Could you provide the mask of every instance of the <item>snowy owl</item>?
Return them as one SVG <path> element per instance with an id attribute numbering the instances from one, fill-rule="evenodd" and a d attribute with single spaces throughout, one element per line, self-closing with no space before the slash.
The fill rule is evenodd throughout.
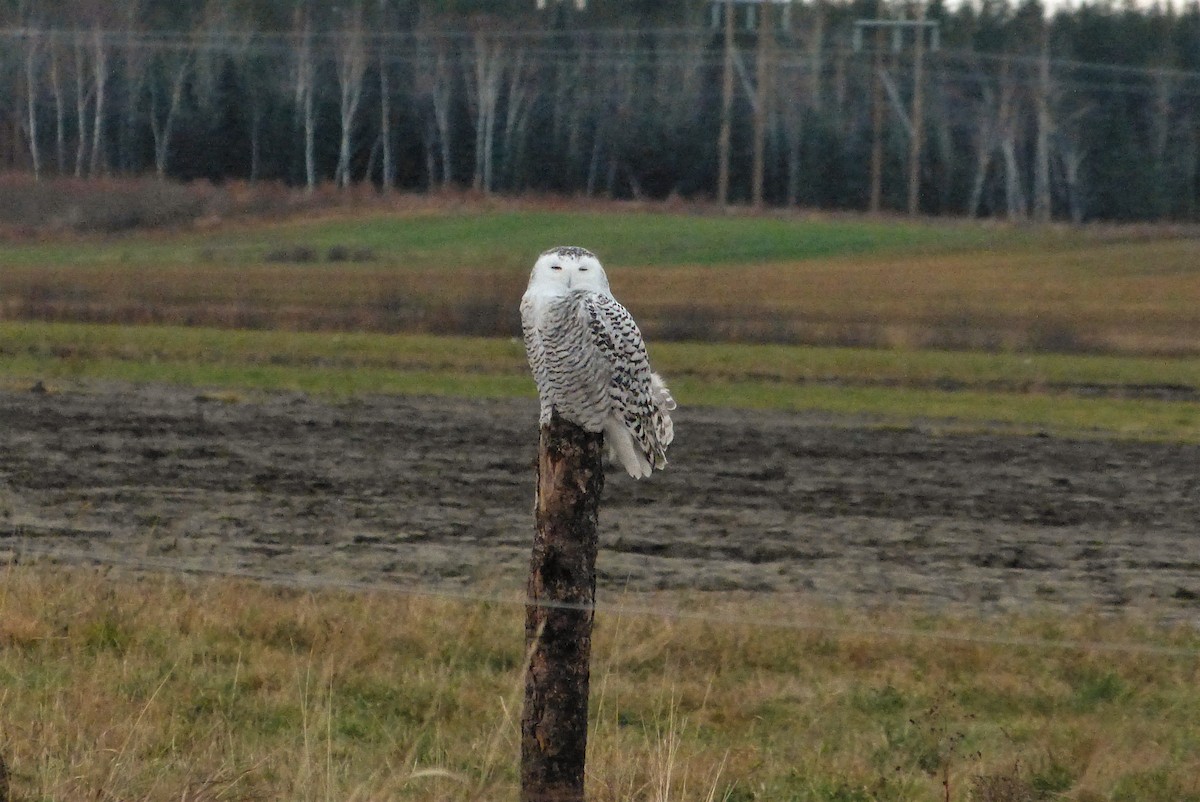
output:
<path id="1" fill-rule="evenodd" d="M 603 268 L 594 253 L 579 247 L 557 247 L 543 252 L 535 264 L 520 306 L 527 357 L 539 391 L 541 425 L 548 423 L 553 412 L 590 432 L 604 432 L 609 457 L 619 462 L 633 478 L 643 478 L 666 465 L 665 451 L 673 439 L 673 426 L 669 413 L 676 405 L 661 377 L 651 372 L 642 335 L 630 313 L 613 297 Z"/>

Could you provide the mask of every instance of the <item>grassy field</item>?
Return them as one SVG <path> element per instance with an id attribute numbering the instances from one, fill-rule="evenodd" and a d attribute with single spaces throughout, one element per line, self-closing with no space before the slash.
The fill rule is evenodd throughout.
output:
<path id="1" fill-rule="evenodd" d="M 1200 406 L 1192 399 L 1169 400 L 1126 396 L 1130 388 L 1200 388 L 1200 359 L 896 350 L 666 342 L 650 346 L 654 363 L 669 379 L 681 405 L 824 411 L 836 414 L 870 415 L 887 424 L 908 424 L 915 420 L 965 427 L 1009 426 L 1077 435 L 1099 435 L 1200 442 Z M 194 386 L 249 391 L 293 390 L 344 397 L 365 393 L 439 394 L 478 397 L 531 397 L 534 391 L 520 342 L 513 339 L 346 333 L 255 331 L 179 327 L 25 323 L 0 323 L 0 382 L 19 389 L 44 380 L 52 390 L 80 378 L 170 382 Z"/>
<path id="2" fill-rule="evenodd" d="M 1090 617 L 973 619 L 878 611 L 872 614 L 813 609 L 784 598 L 617 598 L 597 616 L 593 675 L 588 798 L 603 802 L 690 800 L 834 801 L 967 799 L 1000 802 L 1041 799 L 1186 802 L 1200 800 L 1200 710 L 1197 633 Z M 8 569 L 0 589 L 0 747 L 11 768 L 14 800 L 104 799 L 514 800 L 522 682 L 523 608 L 503 601 L 469 601 L 387 592 L 297 591 L 236 580 L 114 576 L 101 572 L 36 566 Z M 689 612 L 680 618 L 629 611 L 663 604 Z"/>
<path id="3" fill-rule="evenodd" d="M 20 241 L 0 246 L 5 272 L 0 288 L 0 309 L 9 319 L 20 319 L 509 336 L 517 332 L 516 306 L 535 255 L 550 244 L 575 242 L 595 248 L 607 264 L 614 288 L 653 340 L 696 340 L 1004 351 L 1196 354 L 1200 310 L 1190 299 L 1200 296 L 1200 241 L 1175 232 L 1148 233 L 1144 230 L 1056 231 L 923 222 L 735 216 L 617 209 L 602 211 L 493 210 L 347 214 L 255 225 L 228 223 L 209 231 Z"/>
<path id="4" fill-rule="evenodd" d="M 647 266 L 743 264 L 855 254 L 965 250 L 1022 239 L 1010 231 L 982 226 L 893 221 L 817 219 L 668 212 L 613 205 L 601 210 L 517 208 L 492 208 L 473 204 L 460 209 L 436 207 L 397 213 L 375 210 L 328 213 L 289 220 L 266 222 L 229 222 L 209 231 L 140 232 L 108 237 L 80 236 L 33 238 L 6 247 L 6 257 L 11 264 L 54 265 L 179 265 L 212 262 L 252 264 L 264 261 L 323 261 L 331 248 L 346 248 L 348 260 L 359 250 L 373 261 L 413 270 L 452 270 L 482 267 L 528 271 L 534 256 L 552 245 L 591 242 L 613 264 Z M 307 257 L 300 248 L 312 249 Z M 283 259 L 289 252 L 298 258 Z"/>
<path id="5" fill-rule="evenodd" d="M 121 235 L 23 236 L 0 244 L 0 386 L 21 390 L 41 381 L 51 392 L 89 381 L 173 382 L 233 396 L 283 389 L 325 394 L 408 393 L 530 398 L 534 390 L 516 334 L 516 308 L 533 256 L 548 245 L 573 242 L 600 250 L 618 295 L 644 324 L 653 358 L 684 407 L 715 405 L 869 415 L 884 425 L 984 427 L 1200 442 L 1200 244 L 1186 232 L 1151 229 L 1041 230 L 976 225 L 629 209 L 417 206 L 399 211 L 326 211 L 317 217 Z M 597 617 L 589 787 L 594 800 L 927 801 L 1021 802 L 1034 799 L 1200 801 L 1198 634 L 1124 618 L 957 618 L 904 610 L 821 610 L 779 597 L 731 598 L 712 594 L 619 599 L 619 604 L 687 609 L 682 618 L 603 610 Z M 319 799 L 514 800 L 516 723 L 521 698 L 521 606 L 381 592 L 285 590 L 248 581 L 113 574 L 45 565 L 7 567 L 0 585 L 0 754 L 10 766 L 15 802 L 85 798 L 134 800 Z"/>

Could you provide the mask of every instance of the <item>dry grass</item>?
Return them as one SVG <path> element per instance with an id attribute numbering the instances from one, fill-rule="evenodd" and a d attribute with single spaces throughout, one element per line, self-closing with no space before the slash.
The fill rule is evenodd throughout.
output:
<path id="1" fill-rule="evenodd" d="M 594 800 L 907 800 L 966 799 L 1011 800 L 1060 798 L 1183 802 L 1200 799 L 1197 633 L 1080 614 L 1072 619 L 1010 618 L 981 621 L 895 610 L 868 614 L 811 608 L 801 598 L 658 597 L 617 602 L 688 609 L 683 618 L 606 611 L 597 615 L 588 786 Z M 294 591 L 237 580 L 115 575 L 46 565 L 7 569 L 0 594 L 0 745 L 12 771 L 13 799 L 215 800 L 220 799 L 514 800 L 522 682 L 522 607 L 382 592 Z M 1003 638 L 1123 642 L 1176 654 L 1003 643 Z M 980 641 L 948 641 L 928 634 L 944 631 L 983 635 Z M 910 635 L 883 635 L 898 626 Z"/>
<path id="2" fill-rule="evenodd" d="M 515 306 L 525 283 L 531 255 L 554 241 L 610 242 L 606 257 L 615 289 L 653 340 L 774 342 L 884 347 L 1158 354 L 1198 353 L 1200 273 L 1195 233 L 1164 228 L 1156 238 L 1140 230 L 1027 231 L 958 223 L 942 224 L 801 217 L 733 217 L 620 207 L 559 211 L 547 206 L 467 202 L 433 198 L 366 206 L 273 221 L 221 223 L 206 231 L 153 232 L 132 237 L 74 237 L 18 241 L 0 249 L 6 271 L 0 290 L 0 315 L 12 319 L 199 325 L 239 328 L 513 335 L 519 332 Z"/>
<path id="3" fill-rule="evenodd" d="M 230 223 L 261 225 L 265 221 L 333 213 L 356 214 L 369 209 L 395 211 L 454 210 L 469 202 L 477 204 L 483 201 L 466 193 L 399 194 L 381 195 L 368 184 L 341 189 L 326 184 L 312 193 L 277 182 L 226 181 L 217 186 L 203 180 L 184 184 L 147 177 L 110 176 L 101 178 L 46 177 L 36 181 L 30 173 L 0 173 L 0 235 L 30 241 L 135 232 L 142 237 L 160 232 L 211 228 Z"/>
<path id="4" fill-rule="evenodd" d="M 685 267 L 631 272 L 614 278 L 615 290 L 627 297 L 645 326 L 679 339 L 802 342 L 853 346 L 1047 352 L 1194 353 L 1200 348 L 1200 310 L 1191 300 L 1200 296 L 1200 246 L 1193 239 L 1062 246 L 1012 246 L 1002 251 L 977 251 L 929 256 L 882 255 L 736 267 Z"/>

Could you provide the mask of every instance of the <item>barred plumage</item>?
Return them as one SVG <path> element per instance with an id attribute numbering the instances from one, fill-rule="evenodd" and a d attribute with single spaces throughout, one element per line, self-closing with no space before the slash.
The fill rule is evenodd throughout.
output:
<path id="1" fill-rule="evenodd" d="M 593 253 L 579 247 L 558 247 L 544 252 L 535 265 L 520 306 L 527 356 L 539 391 L 541 424 L 548 423 L 553 412 L 591 432 L 604 432 L 609 453 L 635 478 L 645 477 L 666 465 L 666 450 L 673 438 L 673 426 L 669 413 L 676 405 L 662 379 L 650 370 L 642 335 L 631 315 L 612 295 L 602 266 Z"/>

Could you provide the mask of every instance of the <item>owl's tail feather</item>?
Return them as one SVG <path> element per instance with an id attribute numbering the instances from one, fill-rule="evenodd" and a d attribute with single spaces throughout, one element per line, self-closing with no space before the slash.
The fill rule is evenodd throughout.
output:
<path id="1" fill-rule="evenodd" d="M 673 411 L 676 407 L 676 403 L 665 383 L 665 380 L 657 373 L 651 372 L 650 377 L 651 393 L 658 405 L 664 409 Z"/>
<path id="2" fill-rule="evenodd" d="M 608 417 L 604 423 L 605 441 L 610 459 L 620 463 L 634 479 L 649 477 L 652 472 L 652 467 L 631 433 L 622 420 L 616 417 Z"/>
<path id="3" fill-rule="evenodd" d="M 669 412 L 677 408 L 675 401 L 661 376 L 652 372 L 650 376 L 650 384 L 651 396 L 654 401 L 655 407 L 653 418 L 653 430 L 662 456 L 658 468 L 666 465 L 665 454 L 666 448 L 670 445 L 674 438 L 673 424 Z"/>

